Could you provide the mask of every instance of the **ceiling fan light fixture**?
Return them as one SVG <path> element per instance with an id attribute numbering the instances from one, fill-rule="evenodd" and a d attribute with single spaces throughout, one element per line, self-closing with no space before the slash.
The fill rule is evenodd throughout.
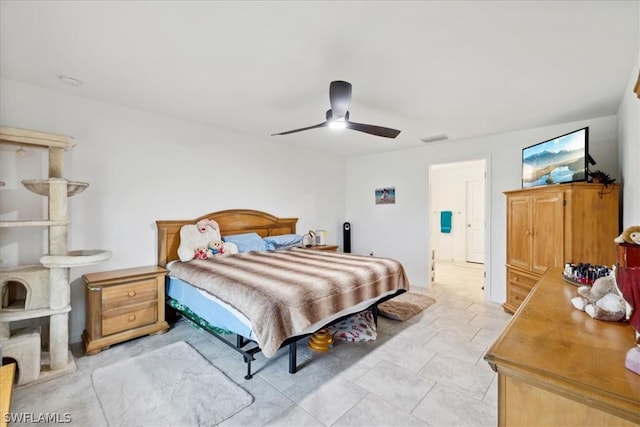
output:
<path id="1" fill-rule="evenodd" d="M 336 120 L 332 120 L 329 122 L 329 126 L 331 129 L 335 129 L 337 130 L 346 128 L 346 121 L 342 119 L 338 119 Z"/>
<path id="2" fill-rule="evenodd" d="M 332 81 L 330 85 L 329 95 L 331 108 L 325 114 L 326 119 L 324 122 L 314 125 L 278 133 L 272 134 L 272 136 L 279 135 L 286 135 L 298 132 L 324 127 L 329 127 L 333 129 L 348 129 L 372 135 L 388 138 L 396 138 L 400 132 L 399 130 L 384 127 L 375 125 L 359 123 L 349 121 L 349 113 L 348 109 L 351 101 L 351 84 L 344 81 Z"/>

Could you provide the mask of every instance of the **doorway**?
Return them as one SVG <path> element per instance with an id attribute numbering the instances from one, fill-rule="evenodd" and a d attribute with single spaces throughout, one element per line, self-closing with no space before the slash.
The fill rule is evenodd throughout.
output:
<path id="1" fill-rule="evenodd" d="M 432 263 L 442 263 L 471 264 L 478 265 L 484 269 L 486 256 L 485 252 L 486 226 L 486 159 L 473 160 L 431 165 L 429 169 L 429 207 L 428 228 L 430 236 Z"/>

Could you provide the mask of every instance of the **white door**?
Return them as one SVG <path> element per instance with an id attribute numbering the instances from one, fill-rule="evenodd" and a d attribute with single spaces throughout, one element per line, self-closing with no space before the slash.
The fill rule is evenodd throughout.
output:
<path id="1" fill-rule="evenodd" d="M 480 180 L 466 182 L 466 212 L 467 216 L 466 233 L 466 258 L 467 262 L 480 263 L 484 263 L 484 181 Z"/>

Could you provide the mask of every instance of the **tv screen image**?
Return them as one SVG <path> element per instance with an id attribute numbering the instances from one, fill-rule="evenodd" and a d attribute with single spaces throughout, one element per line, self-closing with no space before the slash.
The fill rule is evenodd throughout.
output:
<path id="1" fill-rule="evenodd" d="M 587 181 L 588 141 L 588 127 L 580 129 L 528 147 L 522 150 L 522 188 L 582 181 Z"/>

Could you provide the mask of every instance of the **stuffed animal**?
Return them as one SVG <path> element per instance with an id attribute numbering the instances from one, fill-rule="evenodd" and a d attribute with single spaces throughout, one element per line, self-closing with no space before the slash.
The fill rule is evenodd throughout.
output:
<path id="1" fill-rule="evenodd" d="M 216 222 L 212 220 L 204 220 L 194 224 L 183 225 L 180 230 L 180 244 L 178 250 L 179 259 L 183 262 L 187 262 L 197 257 L 197 259 L 207 259 L 207 257 L 202 258 L 202 249 L 206 252 L 210 241 L 219 240 L 221 239 L 220 231 Z"/>
<path id="2" fill-rule="evenodd" d="M 614 242 L 619 243 L 626 243 L 640 245 L 640 226 L 630 226 L 621 233 L 618 237 L 614 239 Z"/>
<path id="3" fill-rule="evenodd" d="M 211 255 L 211 256 L 215 257 L 216 256 L 222 256 L 224 253 L 224 244 L 222 240 L 214 240 L 208 243 L 208 250 Z"/>
<path id="4" fill-rule="evenodd" d="M 214 220 L 210 219 L 206 219 L 199 221 L 196 225 L 196 226 L 201 233 L 205 233 L 207 230 L 207 226 L 214 230 L 218 230 L 219 232 L 219 227 L 218 223 Z"/>
<path id="5" fill-rule="evenodd" d="M 584 311 L 594 319 L 606 321 L 620 321 L 626 318 L 629 309 L 628 305 L 622 296 L 617 286 L 613 275 L 610 275 L 596 279 L 592 286 L 582 286 L 578 288 L 578 296 L 574 297 L 571 301 L 574 307 L 579 310 Z"/>
<path id="6" fill-rule="evenodd" d="M 208 259 L 210 256 L 210 252 L 206 249 L 201 247 L 194 250 L 193 258 L 191 259 Z"/>
<path id="7" fill-rule="evenodd" d="M 239 253 L 237 245 L 231 242 L 223 242 L 221 238 L 219 227 L 215 220 L 204 219 L 195 224 L 190 224 L 182 226 L 180 230 L 180 244 L 178 250 L 179 259 L 183 262 L 187 262 L 193 259 L 207 259 L 216 256 L 225 256 Z"/>

